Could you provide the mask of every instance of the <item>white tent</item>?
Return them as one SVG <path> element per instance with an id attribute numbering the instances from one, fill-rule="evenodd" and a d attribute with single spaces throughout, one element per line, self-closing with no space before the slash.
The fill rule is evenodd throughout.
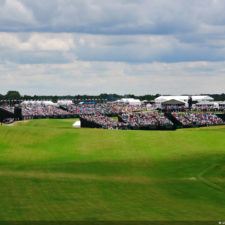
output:
<path id="1" fill-rule="evenodd" d="M 54 103 L 51 101 L 42 101 L 42 104 L 47 105 L 56 105 L 56 103 Z"/>
<path id="2" fill-rule="evenodd" d="M 182 101 L 187 103 L 190 96 L 160 96 L 161 97 L 157 97 L 155 100 L 156 103 L 160 103 L 174 99 L 172 100 L 175 100 Z M 192 97 L 192 101 L 202 102 L 203 101 L 213 101 L 214 99 L 212 97 L 208 96 L 191 96 Z"/>
<path id="3" fill-rule="evenodd" d="M 72 105 L 73 104 L 72 100 L 58 100 L 57 103 L 59 105 Z"/>
<path id="4" fill-rule="evenodd" d="M 20 104 L 25 105 L 33 104 L 31 105 L 36 104 L 37 104 L 37 101 L 29 100 L 25 100 L 27 101 L 24 101 Z"/>
<path id="5" fill-rule="evenodd" d="M 214 102 L 205 101 L 202 101 L 195 104 L 198 106 L 214 106 Z"/>
<path id="6" fill-rule="evenodd" d="M 122 99 L 115 101 L 119 103 L 124 103 L 132 105 L 141 105 L 141 101 L 139 99 L 129 98 L 122 98 Z"/>
<path id="7" fill-rule="evenodd" d="M 39 101 L 28 100 L 26 101 L 24 101 L 20 104 L 25 105 L 42 105 L 40 104 L 45 105 L 57 105 L 51 101 L 41 101 L 37 100 Z"/>
<path id="8" fill-rule="evenodd" d="M 151 104 L 147 104 L 146 107 L 147 111 L 149 111 L 153 109 L 153 106 Z"/>
<path id="9" fill-rule="evenodd" d="M 75 122 L 72 126 L 75 128 L 80 128 L 81 127 L 81 123 L 79 119 L 78 121 Z"/>
<path id="10" fill-rule="evenodd" d="M 224 102 L 220 102 L 219 105 L 220 106 L 225 106 L 225 100 Z"/>

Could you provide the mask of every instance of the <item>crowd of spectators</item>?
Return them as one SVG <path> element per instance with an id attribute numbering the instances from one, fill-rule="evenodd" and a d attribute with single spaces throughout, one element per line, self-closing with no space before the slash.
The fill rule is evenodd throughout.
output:
<path id="1" fill-rule="evenodd" d="M 88 121 L 92 122 L 98 125 L 103 128 L 110 129 L 132 129 L 150 127 L 169 127 L 173 126 L 174 120 L 173 123 L 166 117 L 164 113 L 158 111 L 146 112 L 146 108 L 144 105 L 138 106 L 131 105 L 123 103 L 113 103 L 79 104 L 73 104 L 62 107 L 52 103 L 48 105 L 44 104 L 22 104 L 21 106 L 23 119 L 42 118 L 60 116 L 65 117 L 69 116 L 74 117 L 76 116 Z M 179 106 L 173 108 L 175 112 L 172 109 L 171 115 L 185 127 L 200 126 L 205 126 L 225 124 L 223 120 L 214 113 L 207 110 L 204 112 L 203 108 L 197 108 L 198 112 L 196 111 L 194 112 L 187 108 L 183 108 Z M 0 108 L 2 108 L 10 112 L 14 113 L 14 106 L 4 105 Z M 109 116 L 119 116 L 121 123 L 115 120 L 108 117 Z"/>
<path id="2" fill-rule="evenodd" d="M 99 127 L 106 129 L 123 129 L 127 128 L 127 124 L 120 122 L 117 121 L 113 119 L 108 117 L 101 114 L 96 114 L 94 115 L 82 115 L 81 118 L 89 122 L 93 123 L 93 125 L 97 125 Z"/>
<path id="3" fill-rule="evenodd" d="M 225 109 L 222 107 L 216 107 L 212 105 L 204 105 L 200 106 L 194 105 L 196 106 L 193 106 L 191 110 L 193 111 L 206 112 L 213 112 L 218 111 L 222 111 Z"/>
<path id="4" fill-rule="evenodd" d="M 118 121 L 101 114 L 87 115 L 82 115 L 81 117 L 82 119 L 92 123 L 92 125 L 88 124 L 88 127 L 100 127 L 106 129 L 156 129 L 169 128 L 167 127 L 172 128 L 173 124 L 173 123 L 164 116 L 164 114 L 154 112 L 156 113 L 131 113 L 133 114 L 125 113 L 121 115 L 120 116 L 121 122 Z M 83 122 L 86 124 L 88 123 Z"/>
<path id="5" fill-rule="evenodd" d="M 158 109 L 161 111 L 174 112 L 188 112 L 192 111 L 201 112 L 210 112 L 225 111 L 225 105 L 220 105 L 216 106 L 212 105 L 194 105 L 190 108 L 186 106 L 173 105 L 169 105 L 167 106 L 160 106 L 162 107 Z"/>
<path id="6" fill-rule="evenodd" d="M 173 112 L 172 114 L 177 120 L 181 122 L 183 126 L 205 126 L 216 125 L 220 125 L 225 124 L 223 120 L 215 114 L 210 112 L 204 113 L 197 112 L 199 113 L 191 112 L 185 112 L 181 113 L 177 112 Z"/>
<path id="7" fill-rule="evenodd" d="M 135 106 L 127 104 L 119 103 L 98 103 L 96 104 L 73 104 L 68 106 L 64 106 L 69 112 L 75 115 L 84 115 L 88 114 L 89 115 L 93 115 L 97 113 L 105 115 L 117 115 L 126 112 L 130 112 L 141 111 L 146 110 L 146 107 L 144 105 L 140 106 Z"/>
<path id="8" fill-rule="evenodd" d="M 60 108 L 53 105 L 39 105 L 29 104 L 27 105 L 22 105 L 22 113 L 23 117 L 27 118 L 38 117 L 44 117 L 55 116 L 62 115 L 60 116 L 70 115 L 70 113 Z"/>
<path id="9" fill-rule="evenodd" d="M 14 113 L 14 106 L 7 105 L 4 105 L 0 106 L 0 108 L 1 108 L 12 113 Z"/>
<path id="10" fill-rule="evenodd" d="M 155 116 L 157 120 L 158 121 L 160 126 L 170 126 L 174 124 L 163 114 L 165 113 L 157 113 Z"/>
<path id="11" fill-rule="evenodd" d="M 192 124 L 200 126 L 205 126 L 216 125 L 220 125 L 224 124 L 223 120 L 216 115 L 217 114 L 209 113 L 185 113 L 185 117 L 187 117 L 192 123 Z"/>
<path id="12" fill-rule="evenodd" d="M 130 113 L 125 113 L 121 115 L 121 119 L 125 122 L 132 126 L 136 126 L 140 127 L 149 126 L 157 127 L 162 126 L 162 127 L 171 126 L 174 124 L 167 118 L 165 116 L 163 113 L 154 112 L 150 113 L 146 112 L 144 113 L 136 113 L 128 114 Z"/>
<path id="13" fill-rule="evenodd" d="M 107 103 L 85 104 L 78 104 L 64 105 L 66 106 L 60 105 L 60 107 L 56 105 L 37 104 L 31 103 L 33 104 L 22 104 L 21 106 L 22 110 L 22 114 L 25 119 L 27 118 L 38 117 L 59 116 L 57 115 L 63 116 L 67 115 L 76 116 L 78 117 L 84 115 L 94 115 L 99 114 L 111 116 L 113 115 L 116 116 L 123 113 L 128 112 L 133 112 L 146 110 L 146 106 L 136 106 L 120 103 Z M 0 107 L 4 108 L 4 109 L 13 113 L 14 111 L 14 106 L 5 105 Z"/>
<path id="14" fill-rule="evenodd" d="M 153 114 L 147 113 L 135 113 L 131 114 L 127 113 L 125 113 L 121 115 L 121 119 L 125 122 L 129 124 L 134 127 L 135 126 L 149 126 L 149 125 L 153 126 L 157 126 L 158 124 L 157 120 L 151 115 Z"/>
<path id="15" fill-rule="evenodd" d="M 173 112 L 172 114 L 182 125 L 183 126 L 192 126 L 193 124 L 184 114 L 184 113 L 177 112 Z"/>

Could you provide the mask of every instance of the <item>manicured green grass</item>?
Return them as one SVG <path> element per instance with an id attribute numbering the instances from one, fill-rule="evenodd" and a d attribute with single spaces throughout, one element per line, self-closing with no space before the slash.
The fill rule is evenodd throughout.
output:
<path id="1" fill-rule="evenodd" d="M 0 220 L 135 220 L 225 220 L 225 126 L 205 128 L 185 129 L 174 131 L 131 131 L 88 129 L 76 129 L 71 127 L 74 120 L 36 120 L 18 123 L 17 125 L 0 127 Z"/>

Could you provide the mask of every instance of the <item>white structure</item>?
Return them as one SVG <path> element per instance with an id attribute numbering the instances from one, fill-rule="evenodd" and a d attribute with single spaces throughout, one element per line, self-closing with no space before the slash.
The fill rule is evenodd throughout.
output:
<path id="1" fill-rule="evenodd" d="M 56 105 L 56 103 L 54 103 L 51 101 L 39 101 L 27 100 L 29 101 L 24 101 L 20 104 L 25 105 Z"/>
<path id="2" fill-rule="evenodd" d="M 160 104 L 166 101 L 175 100 L 183 102 L 185 102 L 187 105 L 188 101 L 188 100 L 190 96 L 160 96 L 161 97 L 157 97 L 155 100 L 156 103 L 160 103 Z M 191 96 L 192 97 L 192 101 L 202 102 L 205 101 L 213 101 L 214 99 L 212 97 L 208 96 Z"/>
<path id="3" fill-rule="evenodd" d="M 165 105 L 169 106 L 167 105 L 173 105 L 184 106 L 188 104 L 184 101 L 175 99 L 169 99 L 171 100 L 167 100 L 161 103 L 161 105 L 167 106 Z"/>
<path id="4" fill-rule="evenodd" d="M 147 104 L 146 107 L 147 111 L 150 111 L 154 109 L 152 105 L 151 104 Z"/>
<path id="5" fill-rule="evenodd" d="M 225 100 L 224 102 L 220 102 L 218 103 L 220 107 L 221 106 L 225 106 Z"/>
<path id="6" fill-rule="evenodd" d="M 54 103 L 51 101 L 43 101 L 42 104 L 47 105 L 56 105 L 56 103 Z"/>
<path id="7" fill-rule="evenodd" d="M 81 127 L 81 123 L 79 119 L 78 121 L 75 122 L 72 126 L 75 128 L 80 128 Z"/>
<path id="8" fill-rule="evenodd" d="M 196 106 L 216 106 L 216 102 L 202 101 L 197 103 L 196 102 Z"/>
<path id="9" fill-rule="evenodd" d="M 72 100 L 58 100 L 57 103 L 59 105 L 72 105 L 73 104 Z"/>
<path id="10" fill-rule="evenodd" d="M 129 98 L 122 98 L 122 99 L 115 101 L 119 103 L 124 103 L 132 105 L 141 105 L 141 101 L 139 99 Z"/>

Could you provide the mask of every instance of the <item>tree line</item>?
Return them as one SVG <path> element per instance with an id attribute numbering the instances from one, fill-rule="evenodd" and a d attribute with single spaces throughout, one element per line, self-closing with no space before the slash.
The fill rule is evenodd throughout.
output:
<path id="1" fill-rule="evenodd" d="M 99 95 L 66 95 L 62 96 L 54 95 L 32 95 L 34 96 L 28 95 L 22 95 L 17 91 L 11 90 L 13 91 L 9 91 L 4 95 L 0 94 L 0 100 L 51 100 L 56 103 L 58 99 L 71 99 L 75 101 L 103 101 L 101 100 L 108 101 L 115 101 L 122 98 L 130 98 L 139 99 L 142 101 L 144 100 L 151 101 L 160 96 L 160 94 L 150 95 L 152 94 L 143 95 L 139 96 L 132 94 L 121 95 L 117 94 L 113 94 L 103 93 Z M 215 101 L 225 101 L 225 93 L 221 93 L 223 94 L 205 94 L 203 95 L 208 95 L 214 98 Z"/>

